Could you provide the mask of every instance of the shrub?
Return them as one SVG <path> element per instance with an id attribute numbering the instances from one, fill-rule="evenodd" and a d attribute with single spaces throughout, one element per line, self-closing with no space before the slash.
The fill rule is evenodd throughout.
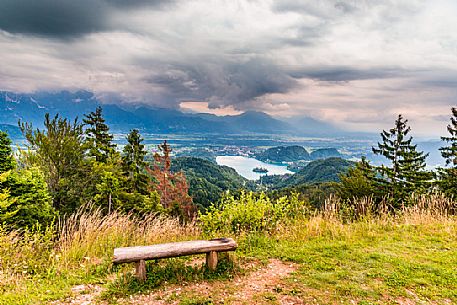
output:
<path id="1" fill-rule="evenodd" d="M 241 192 L 239 199 L 229 194 L 222 198 L 218 204 L 210 206 L 206 213 L 200 213 L 200 223 L 204 232 L 208 234 L 216 232 L 228 232 L 238 234 L 242 232 L 257 232 L 262 231 L 267 232 L 271 232 L 275 231 L 280 223 L 308 213 L 308 207 L 304 201 L 299 200 L 297 194 L 281 197 L 274 201 L 263 193 L 256 195 L 251 192 Z"/>
<path id="2" fill-rule="evenodd" d="M 18 172 L 14 171 L 9 171 L 0 175 L 0 189 L 2 189 L 0 196 L 0 221 L 10 227 L 17 228 L 33 227 L 38 223 L 44 226 L 52 221 L 56 215 L 56 211 L 53 209 L 51 197 L 48 192 L 42 173 L 35 168 L 27 170 L 22 170 Z"/>

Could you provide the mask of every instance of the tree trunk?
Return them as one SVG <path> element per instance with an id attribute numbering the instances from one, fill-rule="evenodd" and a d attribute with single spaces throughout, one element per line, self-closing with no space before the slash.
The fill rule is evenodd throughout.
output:
<path id="1" fill-rule="evenodd" d="M 108 197 L 109 201 L 109 205 L 108 214 L 111 214 L 112 198 L 112 194 L 110 193 L 109 193 L 109 199 Z"/>

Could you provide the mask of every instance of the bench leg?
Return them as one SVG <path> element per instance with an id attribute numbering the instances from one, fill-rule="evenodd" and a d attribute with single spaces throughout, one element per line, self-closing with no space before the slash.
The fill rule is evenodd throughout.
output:
<path id="1" fill-rule="evenodd" d="M 217 265 L 218 259 L 218 255 L 216 251 L 213 251 L 206 253 L 206 263 L 209 269 L 213 271 L 215 270 Z"/>
<path id="2" fill-rule="evenodd" d="M 146 279 L 146 267 L 145 260 L 141 260 L 137 262 L 136 263 L 136 276 L 139 281 L 144 282 Z"/>

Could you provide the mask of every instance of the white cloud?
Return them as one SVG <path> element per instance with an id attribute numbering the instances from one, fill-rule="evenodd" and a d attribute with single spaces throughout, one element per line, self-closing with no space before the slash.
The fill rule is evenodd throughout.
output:
<path id="1" fill-rule="evenodd" d="M 83 24 L 71 23 L 68 29 L 41 31 L 43 27 L 21 19 L 0 23 L 0 54 L 2 61 L 0 68 L 0 88 L 17 91 L 60 89 L 87 89 L 106 96 L 118 94 L 128 101 L 142 101 L 163 106 L 176 107 L 184 100 L 193 99 L 210 103 L 208 108 L 227 107 L 236 110 L 256 109 L 279 115 L 309 114 L 355 129 L 378 129 L 389 124 L 390 117 L 401 111 L 413 121 L 424 122 L 416 129 L 437 133 L 445 122 L 436 121 L 437 117 L 446 116 L 451 106 L 456 105 L 457 47 L 457 2 L 449 0 L 423 1 L 416 0 L 352 1 L 248 1 L 198 0 L 177 2 L 140 0 L 123 7 L 112 1 L 98 0 L 94 2 L 82 1 L 81 5 L 89 6 L 99 2 L 100 21 Z M 80 6 L 75 12 L 89 18 L 87 7 Z M 61 20 L 48 16 L 50 26 L 57 26 Z M 9 10 L 14 12 L 14 2 L 7 0 Z M 45 21 L 44 16 L 31 16 Z M 66 16 L 73 17 L 69 9 Z M 36 9 L 37 15 L 44 10 Z"/>

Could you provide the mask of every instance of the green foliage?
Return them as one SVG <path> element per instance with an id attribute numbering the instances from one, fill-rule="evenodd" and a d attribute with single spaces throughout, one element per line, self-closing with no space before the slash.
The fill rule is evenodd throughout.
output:
<path id="1" fill-rule="evenodd" d="M 457 198 L 457 108 L 452 107 L 452 117 L 450 118 L 451 122 L 447 127 L 449 133 L 449 137 L 441 137 L 441 139 L 447 143 L 447 146 L 441 147 L 440 149 L 442 157 L 444 158 L 448 167 L 439 169 L 439 177 L 440 179 L 438 184 L 440 189 L 446 194 L 453 197 L 453 198 Z"/>
<path id="2" fill-rule="evenodd" d="M 113 202 L 117 203 L 118 198 L 118 194 L 120 190 L 120 182 L 118 178 L 112 171 L 104 171 L 100 179 L 100 182 L 96 184 L 97 193 L 93 199 L 97 202 L 102 203 L 101 206 L 104 206 L 103 201 L 108 208 L 108 213 L 111 213 Z"/>
<path id="3" fill-rule="evenodd" d="M 439 175 L 438 186 L 441 191 L 448 196 L 453 198 L 457 198 L 457 168 L 442 168 L 440 169 L 439 170 Z"/>
<path id="4" fill-rule="evenodd" d="M 315 160 L 318 159 L 324 159 L 334 157 L 340 157 L 342 156 L 340 152 L 335 148 L 320 148 L 322 149 L 317 149 L 312 151 L 310 154 L 311 159 Z"/>
<path id="5" fill-rule="evenodd" d="M 63 214 L 72 213 L 82 204 L 92 202 L 102 207 L 105 212 L 110 212 L 114 209 L 125 211 L 146 212 L 157 211 L 158 200 L 155 192 L 146 190 L 144 184 L 147 177 L 139 170 L 144 164 L 141 159 L 142 150 L 133 152 L 138 147 L 132 148 L 133 163 L 124 158 L 124 164 L 114 150 L 114 146 L 111 142 L 112 136 L 108 134 L 108 129 L 101 115 L 101 108 L 97 108 L 96 112 L 86 116 L 85 123 L 90 126 L 86 130 L 87 138 L 85 143 L 83 139 L 83 126 L 75 120 L 72 124 L 56 115 L 52 120 L 47 113 L 45 117 L 45 130 L 33 130 L 32 125 L 21 123 L 21 128 L 28 142 L 28 152 L 24 152 L 24 164 L 29 167 L 38 166 L 43 172 L 56 209 Z M 131 145 L 139 144 L 140 139 L 134 135 L 131 139 Z M 89 156 L 93 156 L 93 159 L 85 158 L 85 150 L 89 148 Z M 131 170 L 127 174 L 122 170 Z M 3 199 L 6 206 L 7 199 Z M 133 181 L 128 179 L 133 176 Z M 6 193 L 1 196 L 6 198 Z"/>
<path id="6" fill-rule="evenodd" d="M 283 146 L 273 147 L 266 150 L 255 155 L 258 160 L 270 162 L 288 162 L 302 160 L 310 160 L 310 156 L 308 152 L 304 147 L 296 145 L 291 146 Z"/>
<path id="7" fill-rule="evenodd" d="M 111 155 L 115 152 L 115 146 L 112 142 L 113 138 L 113 135 L 109 134 L 109 128 L 107 124 L 105 124 L 105 120 L 102 115 L 102 107 L 98 106 L 94 112 L 87 114 L 83 120 L 85 126 L 87 126 L 85 130 L 86 139 L 85 140 L 85 148 L 88 149 L 88 155 L 95 158 L 96 162 L 106 162 Z"/>
<path id="8" fill-rule="evenodd" d="M 390 166 L 383 165 L 377 168 L 382 178 L 378 179 L 379 185 L 390 197 L 394 202 L 395 207 L 398 207 L 400 203 L 404 203 L 407 196 L 413 192 L 420 193 L 424 193 L 430 186 L 433 175 L 425 170 L 426 165 L 425 160 L 428 155 L 421 151 L 417 151 L 417 145 L 412 144 L 412 137 L 408 135 L 412 129 L 407 124 L 408 121 L 399 115 L 393 128 L 388 131 L 383 130 L 381 134 L 382 139 L 382 143 L 378 143 L 378 148 L 371 148 L 376 155 L 382 155 L 391 163 Z"/>
<path id="9" fill-rule="evenodd" d="M 10 174 L 10 172 L 5 172 L 0 174 L 0 183 L 1 187 L 0 198 L 0 221 L 4 222 L 4 221 L 9 219 L 13 217 L 19 211 L 11 207 L 16 202 L 15 198 L 11 197 L 10 192 L 5 183 Z"/>
<path id="10" fill-rule="evenodd" d="M 357 162 L 355 167 L 349 169 L 347 173 L 340 176 L 340 183 L 337 184 L 338 188 L 338 196 L 344 200 L 349 200 L 366 198 L 371 197 L 382 197 L 380 191 L 376 182 L 374 169 L 364 157 L 360 162 Z"/>
<path id="11" fill-rule="evenodd" d="M 9 138 L 7 133 L 0 130 L 0 173 L 2 173 L 11 170 L 15 167 L 15 163 L 11 147 L 11 141 Z"/>
<path id="12" fill-rule="evenodd" d="M 140 282 L 130 273 L 122 275 L 114 282 L 108 286 L 108 291 L 102 295 L 102 299 L 110 299 L 129 296 L 136 293 L 143 292 L 159 287 L 165 283 L 170 284 L 179 284 L 185 282 L 208 280 L 220 280 L 233 278 L 233 274 L 237 271 L 237 266 L 227 257 L 220 255 L 222 259 L 219 260 L 216 270 L 210 271 L 205 264 L 201 265 L 193 266 L 186 265 L 184 259 L 175 258 L 162 261 L 152 261 L 148 262 L 146 268 L 147 274 L 147 278 L 145 282 Z"/>
<path id="13" fill-rule="evenodd" d="M 181 157 L 173 160 L 171 168 L 171 171 L 176 172 L 183 171 L 189 184 L 189 193 L 193 198 L 193 202 L 198 205 L 203 209 L 209 207 L 211 203 L 216 202 L 220 199 L 224 192 L 229 191 L 237 191 L 243 189 L 252 189 L 252 186 L 247 179 L 242 177 L 232 168 L 225 166 L 220 166 L 213 162 L 204 159 L 192 157 Z"/>
<path id="14" fill-rule="evenodd" d="M 95 182 L 88 186 L 85 192 L 85 197 L 93 202 L 106 213 L 110 213 L 114 210 L 119 210 L 124 212 L 145 213 L 156 212 L 161 210 L 159 206 L 160 202 L 157 192 L 153 191 L 148 191 L 144 193 L 133 192 L 127 187 L 125 187 L 127 178 L 123 174 L 119 159 L 115 154 L 107 159 L 105 164 L 94 160 L 90 161 L 90 170 L 87 174 L 86 180 Z"/>
<path id="15" fill-rule="evenodd" d="M 27 166 L 38 166 L 43 173 L 48 187 L 54 203 L 54 208 L 64 211 L 73 211 L 78 205 L 80 200 L 79 197 L 85 188 L 84 181 L 81 177 L 85 168 L 83 163 L 84 151 L 82 143 L 82 126 L 76 119 L 71 124 L 67 119 L 63 119 L 56 115 L 52 120 L 47 113 L 44 122 L 45 130 L 37 129 L 33 130 L 32 125 L 27 123 L 20 123 L 21 129 L 27 141 L 28 152 L 24 152 L 24 161 Z"/>
<path id="16" fill-rule="evenodd" d="M 146 161 L 144 160 L 147 153 L 144 144 L 141 143 L 143 140 L 137 129 L 133 129 L 127 137 L 127 145 L 124 146 L 122 158 L 122 164 L 124 175 L 127 177 L 126 182 L 126 187 L 127 191 L 132 193 L 137 192 L 143 194 L 148 194 L 148 177 L 145 172 Z"/>
<path id="17" fill-rule="evenodd" d="M 321 209 L 326 198 L 337 193 L 337 184 L 333 182 L 322 182 L 324 183 L 307 184 L 303 184 L 291 187 L 269 191 L 268 196 L 272 199 L 277 199 L 286 196 L 290 196 L 294 194 L 298 194 L 300 200 L 308 202 L 310 206 L 314 209 Z"/>
<path id="18" fill-rule="evenodd" d="M 308 208 L 304 201 L 299 200 L 298 195 L 294 194 L 289 197 L 282 197 L 273 201 L 268 196 L 263 193 L 256 195 L 252 192 L 241 192 L 240 196 L 237 198 L 227 193 L 220 201 L 217 205 L 213 205 L 204 213 L 199 213 L 199 218 L 203 231 L 208 234 L 212 234 L 216 232 L 225 232 L 239 234 L 243 232 L 273 232 L 278 229 L 280 223 L 292 218 L 303 216 L 308 212 Z"/>
<path id="19" fill-rule="evenodd" d="M 276 188 L 292 187 L 303 184 L 307 184 L 325 182 L 335 182 L 340 180 L 339 175 L 348 171 L 354 164 L 354 162 L 345 160 L 341 158 L 328 158 L 328 159 L 312 161 L 300 171 L 294 174 L 277 185 Z"/>
<path id="20" fill-rule="evenodd" d="M 166 211 L 160 203 L 160 196 L 156 191 L 152 191 L 145 195 L 136 192 L 132 193 L 126 192 L 124 191 L 119 193 L 117 199 L 116 203 L 119 203 L 115 207 L 116 209 L 127 213 L 131 212 L 142 215 L 152 213 L 152 212 L 165 213 Z"/>
<path id="21" fill-rule="evenodd" d="M 35 168 L 18 171 L 10 171 L 0 174 L 0 188 L 2 191 L 0 194 L 0 222 L 5 224 L 12 228 L 19 228 L 32 227 L 38 224 L 45 225 L 53 220 L 57 215 L 52 206 L 52 201 L 47 189 L 46 184 L 42 174 Z"/>
<path id="22" fill-rule="evenodd" d="M 441 137 L 442 141 L 445 141 L 448 145 L 441 148 L 440 149 L 442 157 L 446 160 L 446 165 L 450 165 L 455 168 L 457 168 L 457 108 L 453 107 L 451 110 L 453 116 L 450 118 L 451 122 L 447 127 L 448 133 L 449 131 L 449 136 L 445 137 Z"/>

